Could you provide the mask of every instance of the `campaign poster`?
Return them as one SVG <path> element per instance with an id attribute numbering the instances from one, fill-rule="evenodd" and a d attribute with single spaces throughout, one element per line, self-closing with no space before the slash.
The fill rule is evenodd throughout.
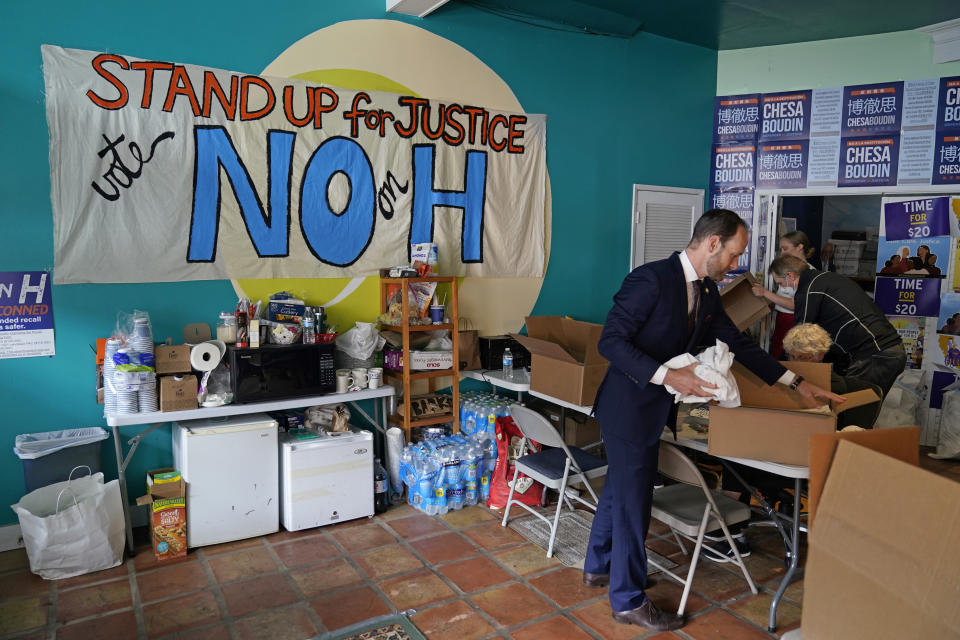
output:
<path id="1" fill-rule="evenodd" d="M 917 278 L 905 276 L 899 277 L 878 277 L 875 282 L 874 301 L 884 314 L 890 316 L 915 316 L 931 317 L 938 316 L 940 312 L 940 280 L 935 278 Z"/>
<path id="2" fill-rule="evenodd" d="M 900 336 L 907 356 L 906 367 L 912 369 L 920 369 L 922 366 L 925 325 L 926 321 L 925 317 L 891 316 L 889 320 Z"/>
<path id="3" fill-rule="evenodd" d="M 833 88 L 817 89 L 812 90 L 812 105 L 810 123 L 810 135 L 839 135 L 843 114 L 843 87 L 834 87 Z"/>
<path id="4" fill-rule="evenodd" d="M 737 270 L 730 273 L 736 275 L 750 269 L 751 244 L 755 241 L 752 233 L 754 201 L 754 190 L 750 188 L 721 191 L 712 191 L 710 195 L 709 208 L 719 208 L 731 210 L 738 214 L 746 223 L 748 228 L 751 232 L 750 245 L 740 258 Z"/>
<path id="5" fill-rule="evenodd" d="M 960 132 L 960 76 L 940 78 L 936 126 L 937 130 L 941 132 Z"/>
<path id="6" fill-rule="evenodd" d="M 940 311 L 938 316 L 937 333 L 942 334 L 960 336 L 960 294 L 948 293 L 943 296 L 940 305 Z"/>
<path id="7" fill-rule="evenodd" d="M 953 281 L 952 288 L 954 293 L 960 293 L 960 238 L 954 238 L 953 265 Z"/>
<path id="8" fill-rule="evenodd" d="M 877 275 L 894 276 L 905 275 L 913 277 L 925 277 L 940 278 L 944 276 L 948 267 L 952 238 L 944 236 L 925 238 L 891 240 L 881 235 L 878 243 L 877 254 Z"/>
<path id="9" fill-rule="evenodd" d="M 740 144 L 714 145 L 711 157 L 711 168 L 710 187 L 711 191 L 723 191 L 732 189 L 753 188 L 755 179 L 756 145 L 752 143 Z"/>
<path id="10" fill-rule="evenodd" d="M 898 185 L 930 185 L 933 172 L 934 148 L 937 133 L 930 129 L 924 130 L 904 131 L 900 137 L 900 150 L 898 164 Z"/>
<path id="11" fill-rule="evenodd" d="M 936 142 L 934 150 L 932 184 L 937 185 L 949 184 L 953 185 L 960 184 L 960 135 L 945 135 L 939 131 L 936 136 Z"/>
<path id="12" fill-rule="evenodd" d="M 0 272 L 0 359 L 34 357 L 55 355 L 55 345 L 53 315 L 49 271 L 27 271 L 25 272 Z"/>
<path id="13" fill-rule="evenodd" d="M 929 363 L 936 364 L 954 369 L 960 370 L 960 336 L 949 334 L 940 334 L 932 337 L 936 340 L 929 340 L 929 344 L 926 348 L 927 352 L 927 359 Z"/>
<path id="14" fill-rule="evenodd" d="M 843 118 L 841 132 L 842 137 L 900 133 L 901 127 L 903 91 L 904 82 L 896 82 L 849 86 L 844 87 L 843 107 Z"/>
<path id="15" fill-rule="evenodd" d="M 838 187 L 893 186 L 897 184 L 897 171 L 899 155 L 899 134 L 881 137 L 851 138 L 842 138 L 838 182 Z"/>
<path id="16" fill-rule="evenodd" d="M 886 240 L 914 239 L 950 235 L 950 200 L 948 196 L 917 199 L 886 203 L 883 208 L 884 214 L 884 224 Z"/>
<path id="17" fill-rule="evenodd" d="M 806 188 L 807 178 L 808 140 L 795 140 L 791 141 L 761 142 L 758 146 L 756 184 L 757 188 Z"/>
<path id="18" fill-rule="evenodd" d="M 809 138 L 807 178 L 807 187 L 814 187 L 821 186 L 836 187 L 838 180 L 838 172 L 841 144 L 841 138 L 830 136 L 822 136 Z"/>
<path id="19" fill-rule="evenodd" d="M 761 123 L 759 135 L 759 140 L 771 140 L 775 139 L 798 140 L 808 138 L 810 131 L 811 101 L 811 90 L 804 91 L 764 94 L 760 97 Z"/>
<path id="20" fill-rule="evenodd" d="M 932 129 L 936 122 L 938 106 L 938 100 L 939 82 L 937 78 L 924 79 L 905 81 L 904 87 L 903 109 L 901 126 L 903 130 L 923 128 Z"/>
<path id="21" fill-rule="evenodd" d="M 759 101 L 760 94 L 746 94 L 742 95 L 720 96 L 714 98 L 714 131 L 713 138 L 714 142 L 737 141 L 751 141 L 756 139 L 760 124 Z"/>

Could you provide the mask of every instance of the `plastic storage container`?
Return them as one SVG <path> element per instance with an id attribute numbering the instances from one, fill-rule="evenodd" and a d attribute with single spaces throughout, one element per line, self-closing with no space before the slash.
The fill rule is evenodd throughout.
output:
<path id="1" fill-rule="evenodd" d="M 28 493 L 43 486 L 67 480 L 72 470 L 78 466 L 88 466 L 92 475 L 101 469 L 101 444 L 109 435 L 107 431 L 99 427 L 90 427 L 20 435 L 16 436 L 14 451 L 22 462 L 26 489 Z"/>

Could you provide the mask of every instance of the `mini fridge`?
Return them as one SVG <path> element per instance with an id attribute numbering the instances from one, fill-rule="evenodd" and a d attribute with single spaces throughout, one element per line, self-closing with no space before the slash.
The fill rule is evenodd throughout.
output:
<path id="1" fill-rule="evenodd" d="M 175 466 L 186 482 L 187 544 L 191 548 L 243 539 L 276 532 L 279 528 L 278 462 L 277 457 L 278 435 L 277 423 L 267 414 L 256 413 L 238 416 L 178 422 L 172 425 L 172 447 Z"/>
<path id="2" fill-rule="evenodd" d="M 339 435 L 321 435 L 316 437 L 310 432 L 289 432 L 281 435 L 279 456 L 281 505 L 280 516 L 284 528 L 293 531 L 374 515 L 373 476 L 373 438 L 371 432 L 357 429 Z"/>

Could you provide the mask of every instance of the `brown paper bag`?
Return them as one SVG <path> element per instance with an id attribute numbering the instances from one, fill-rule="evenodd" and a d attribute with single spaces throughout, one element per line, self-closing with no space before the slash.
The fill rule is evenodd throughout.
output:
<path id="1" fill-rule="evenodd" d="M 459 362 L 460 370 L 478 370 L 482 368 L 480 357 L 478 334 L 478 330 L 461 330 L 459 333 Z"/>

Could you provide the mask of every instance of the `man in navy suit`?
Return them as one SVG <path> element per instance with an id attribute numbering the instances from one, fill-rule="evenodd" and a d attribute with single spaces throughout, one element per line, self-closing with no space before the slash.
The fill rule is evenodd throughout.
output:
<path id="1" fill-rule="evenodd" d="M 679 369 L 667 369 L 663 363 L 702 344 L 713 345 L 718 338 L 727 344 L 740 362 L 769 384 L 779 383 L 791 386 L 811 402 L 815 398 L 843 401 L 838 396 L 807 382 L 787 369 L 739 331 L 725 313 L 714 281 L 735 268 L 748 243 L 748 228 L 736 213 L 718 208 L 705 213 L 697 222 L 689 246 L 682 252 L 635 269 L 625 278 L 608 315 L 597 349 L 611 363 L 593 405 L 602 430 L 609 465 L 606 482 L 592 527 L 582 578 L 586 586 L 608 586 L 614 620 L 658 630 L 676 629 L 683 624 L 679 616 L 659 610 L 645 595 L 647 564 L 644 544 L 650 520 L 653 485 L 657 473 L 659 441 L 664 426 L 675 424 L 676 406 L 664 384 L 687 395 L 707 396 L 715 386 L 694 375 L 695 365 Z"/>

